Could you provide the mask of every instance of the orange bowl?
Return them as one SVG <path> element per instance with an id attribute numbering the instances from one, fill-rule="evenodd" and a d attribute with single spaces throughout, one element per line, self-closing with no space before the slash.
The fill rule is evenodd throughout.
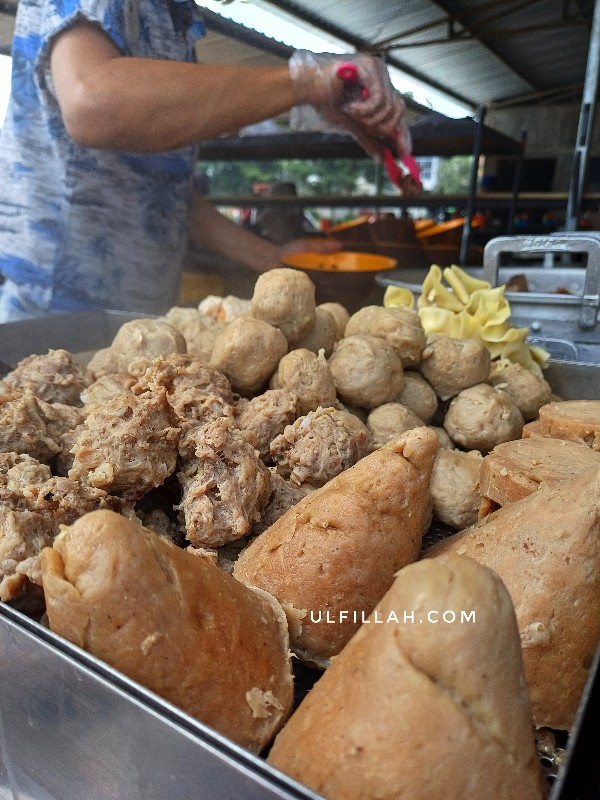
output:
<path id="1" fill-rule="evenodd" d="M 317 303 L 336 302 L 343 304 L 349 312 L 353 313 L 364 305 L 382 303 L 383 293 L 375 283 L 375 273 L 392 269 L 398 264 L 395 259 L 368 253 L 342 251 L 334 254 L 324 254 L 308 252 L 287 255 L 282 261 L 286 266 L 302 270 L 309 276 L 315 286 Z"/>
<path id="2" fill-rule="evenodd" d="M 283 263 L 288 266 L 311 271 L 335 273 L 370 273 L 393 269 L 397 266 L 397 260 L 390 258 L 368 253 L 342 251 L 337 253 L 325 254 L 310 252 L 297 253 L 286 255 L 283 259 Z"/>

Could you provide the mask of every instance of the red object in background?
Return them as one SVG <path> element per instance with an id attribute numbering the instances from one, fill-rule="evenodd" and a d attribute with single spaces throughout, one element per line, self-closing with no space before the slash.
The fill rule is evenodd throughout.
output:
<path id="1" fill-rule="evenodd" d="M 348 101 L 369 98 L 368 90 L 360 82 L 357 67 L 350 61 L 339 66 L 337 70 L 337 76 L 343 81 Z M 402 190 L 405 188 L 405 172 L 397 163 L 391 148 L 383 143 L 382 148 L 383 162 L 387 173 L 392 183 Z M 422 188 L 419 167 L 411 154 L 401 155 L 400 159 L 418 189 Z M 397 133 L 393 143 L 398 153 L 399 146 Z"/>

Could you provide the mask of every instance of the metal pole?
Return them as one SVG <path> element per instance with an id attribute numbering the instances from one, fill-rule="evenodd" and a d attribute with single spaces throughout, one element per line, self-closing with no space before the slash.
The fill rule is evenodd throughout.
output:
<path id="1" fill-rule="evenodd" d="M 581 209 L 583 196 L 587 187 L 589 148 L 593 126 L 598 84 L 598 76 L 600 60 L 600 0 L 595 0 L 594 10 L 581 108 L 567 205 L 565 227 L 566 231 L 576 231 Z"/>
<path id="2" fill-rule="evenodd" d="M 466 266 L 471 228 L 471 220 L 474 209 L 477 187 L 478 167 L 481 151 L 485 114 L 485 106 L 481 105 L 478 110 L 478 124 L 475 139 L 471 175 L 461 242 L 459 261 L 461 267 Z"/>
<path id="3" fill-rule="evenodd" d="M 507 235 L 512 235 L 514 226 L 514 220 L 516 213 L 520 179 L 526 144 L 527 136 L 527 130 L 523 128 L 520 135 L 520 143 L 521 147 L 519 156 L 516 162 L 512 190 L 511 201 L 508 218 L 507 227 Z"/>

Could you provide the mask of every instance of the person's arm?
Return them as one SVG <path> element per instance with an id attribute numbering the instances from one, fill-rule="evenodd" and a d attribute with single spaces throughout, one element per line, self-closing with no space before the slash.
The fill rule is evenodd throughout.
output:
<path id="1" fill-rule="evenodd" d="M 123 57 L 107 35 L 94 23 L 79 23 L 58 35 L 51 50 L 50 65 L 56 94 L 67 130 L 72 138 L 83 146 L 142 152 L 158 152 L 198 142 L 278 114 L 293 106 L 292 82 L 287 65 L 280 67 L 247 67 L 223 65 L 217 66 L 127 57 Z"/>
<path id="2" fill-rule="evenodd" d="M 334 240 L 300 239 L 278 246 L 258 236 L 220 214 L 205 198 L 195 193 L 192 209 L 190 238 L 197 245 L 222 255 L 244 265 L 258 273 L 282 266 L 282 256 L 287 253 L 309 251 L 325 253 L 339 251 L 342 245 Z"/>

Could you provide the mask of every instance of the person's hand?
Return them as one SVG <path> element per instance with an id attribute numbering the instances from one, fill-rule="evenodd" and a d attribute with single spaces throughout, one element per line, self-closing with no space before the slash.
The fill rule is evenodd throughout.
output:
<path id="1" fill-rule="evenodd" d="M 330 54 L 317 54 L 300 49 L 294 53 L 289 62 L 290 74 L 292 79 L 295 105 L 312 105 L 326 121 L 333 126 L 347 130 L 372 157 L 381 160 L 380 138 L 393 139 L 401 154 L 409 153 L 411 148 L 409 132 L 403 121 L 405 103 L 392 85 L 385 65 L 381 59 L 363 54 L 336 55 Z M 351 98 L 338 74 L 339 66 L 349 62 L 353 63 L 358 71 L 359 88 Z"/>

